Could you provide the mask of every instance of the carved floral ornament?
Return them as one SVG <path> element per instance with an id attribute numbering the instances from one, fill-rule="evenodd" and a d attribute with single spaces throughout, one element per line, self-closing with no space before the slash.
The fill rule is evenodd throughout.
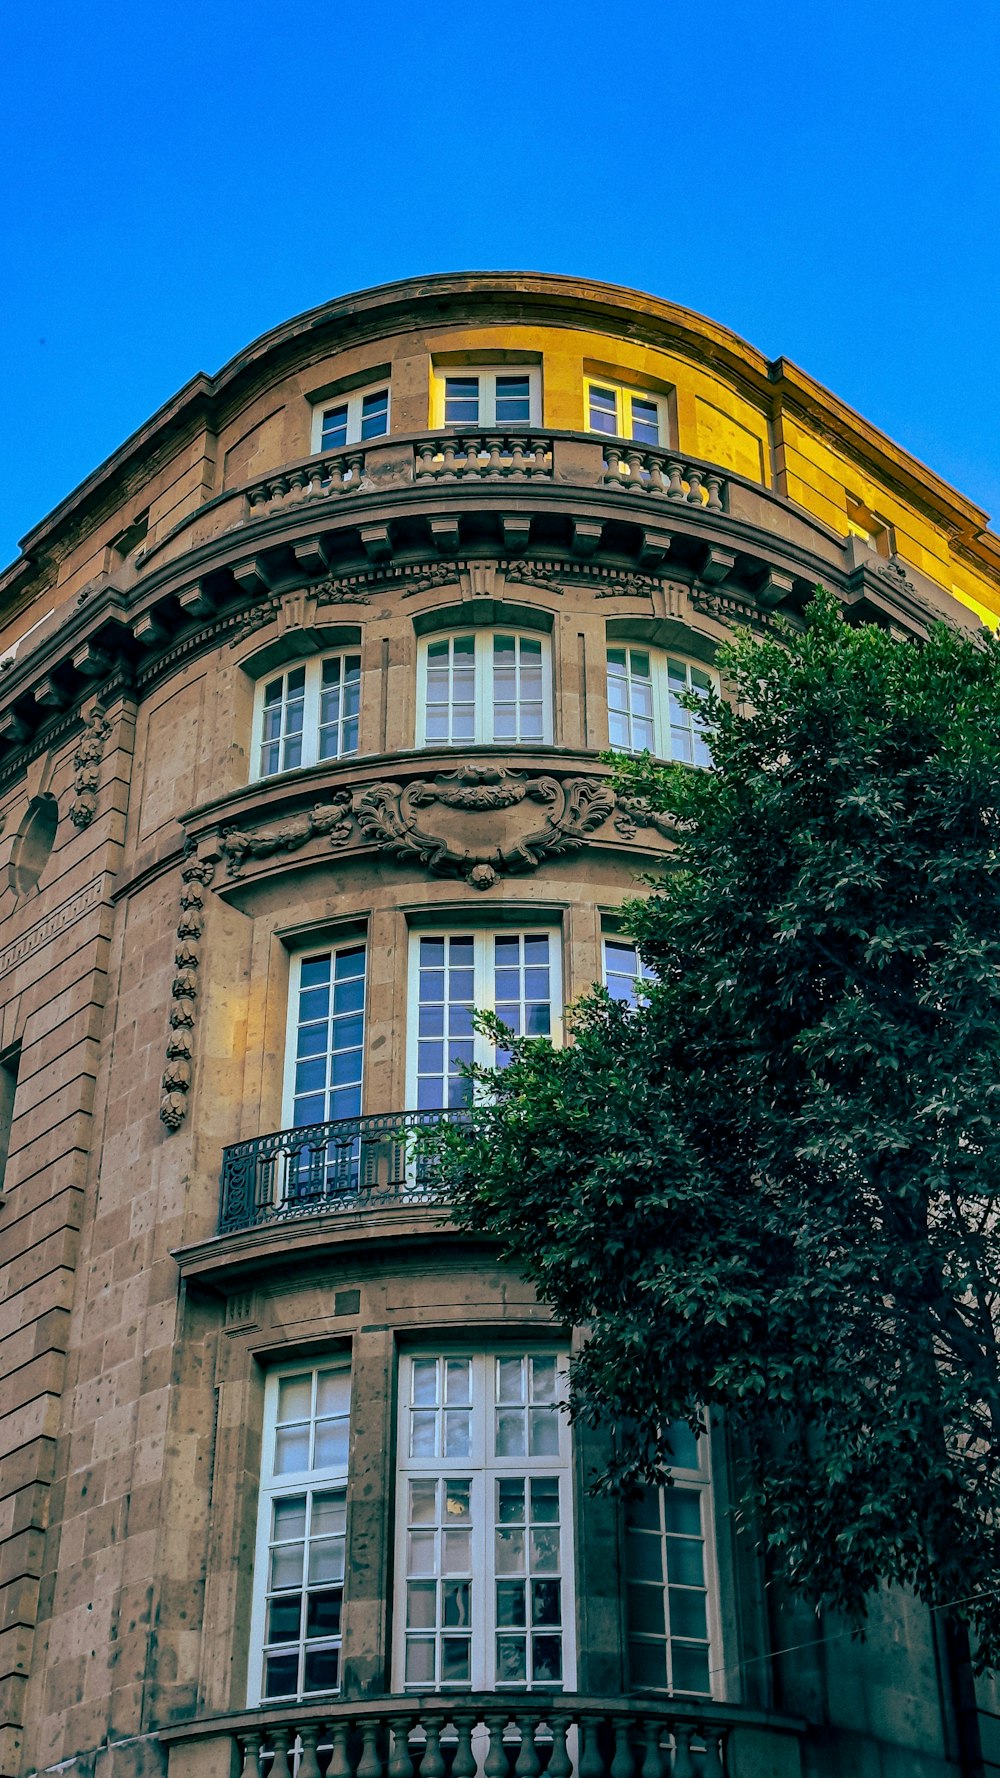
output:
<path id="1" fill-rule="evenodd" d="M 550 773 L 513 770 L 496 764 L 465 764 L 429 779 L 374 784 L 352 793 L 345 788 L 307 810 L 251 828 L 227 827 L 218 841 L 231 878 L 238 877 L 248 862 L 295 851 L 320 838 L 334 851 L 371 844 L 401 863 L 419 863 L 434 874 L 459 878 L 478 890 L 489 890 L 501 876 L 533 871 L 546 859 L 575 849 L 611 819 L 621 838 L 632 838 L 640 826 L 663 832 L 658 822 L 627 799 L 619 798 L 607 780 L 589 776 L 558 777 Z"/>
<path id="2" fill-rule="evenodd" d="M 211 884 L 216 864 L 210 859 L 189 858 L 181 868 L 180 916 L 178 920 L 170 1022 L 171 1029 L 166 1052 L 166 1064 L 161 1083 L 160 1118 L 171 1132 L 177 1130 L 187 1115 L 187 1096 L 190 1090 L 195 1018 L 204 916 L 205 892 Z"/>

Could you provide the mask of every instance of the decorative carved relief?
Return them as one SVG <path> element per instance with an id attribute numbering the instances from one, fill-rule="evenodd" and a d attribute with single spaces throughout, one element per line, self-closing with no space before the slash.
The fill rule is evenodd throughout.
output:
<path id="1" fill-rule="evenodd" d="M 363 836 L 402 862 L 419 861 L 435 873 L 458 876 L 480 891 L 490 888 L 501 874 L 537 869 L 543 858 L 574 849 L 615 811 L 615 793 L 605 781 L 587 778 L 558 779 L 547 775 L 533 776 L 501 767 L 464 765 L 431 781 L 419 780 L 405 787 L 393 782 L 374 786 L 360 795 L 355 812 Z M 516 809 L 522 810 L 528 821 L 496 820 Z M 482 839 L 477 843 L 475 816 L 486 817 Z M 452 810 L 462 817 L 457 822 L 447 819 Z M 537 805 L 545 811 L 540 823 L 535 814 Z"/>
<path id="2" fill-rule="evenodd" d="M 675 823 L 672 817 L 664 812 L 653 809 L 645 799 L 620 793 L 616 796 L 617 812 L 614 822 L 615 829 L 627 840 L 632 840 L 639 828 L 653 828 L 664 838 L 673 838 L 675 834 Z"/>
<path id="3" fill-rule="evenodd" d="M 197 976 L 200 965 L 200 941 L 203 930 L 204 893 L 214 878 L 215 864 L 211 859 L 191 858 L 181 868 L 182 883 L 172 996 L 175 1003 L 170 1014 L 171 1030 L 166 1049 L 166 1064 L 161 1082 L 160 1118 L 170 1131 L 179 1129 L 187 1113 L 187 1096 L 190 1089 L 196 1002 L 198 994 Z"/>
<path id="4" fill-rule="evenodd" d="M 691 593 L 691 604 L 696 611 L 715 618 L 725 624 L 737 624 L 769 627 L 771 620 L 759 610 L 756 604 L 729 593 L 710 590 L 696 584 Z"/>
<path id="5" fill-rule="evenodd" d="M 272 824 L 242 831 L 233 827 L 225 829 L 218 845 L 226 858 L 230 876 L 238 875 L 245 860 L 298 849 L 317 836 L 325 836 L 332 848 L 344 845 L 351 839 L 354 830 L 351 818 L 351 793 L 345 790 L 334 794 L 330 802 L 316 804 L 313 808 Z"/>
<path id="6" fill-rule="evenodd" d="M 97 809 L 100 769 L 107 740 L 112 727 L 99 703 L 94 705 L 87 718 L 73 757 L 75 773 L 74 800 L 69 809 L 69 818 L 81 831 L 92 822 Z"/>

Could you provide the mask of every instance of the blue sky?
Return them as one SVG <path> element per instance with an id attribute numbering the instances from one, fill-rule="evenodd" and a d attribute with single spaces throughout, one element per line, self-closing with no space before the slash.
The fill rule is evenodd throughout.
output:
<path id="1" fill-rule="evenodd" d="M 197 369 L 212 370 L 271 325 L 342 292 L 424 271 L 494 267 L 569 271 L 647 289 L 723 321 L 771 356 L 788 355 L 988 509 L 1000 529 L 1000 102 L 1000 6 L 989 0 L 948 9 L 922 1 L 841 0 L 837 7 L 717 0 L 714 6 L 567 5 L 479 7 L 381 0 L 379 6 L 226 4 L 63 5 L 8 13 L 0 88 L 0 318 L 2 322 L 0 562 L 12 559 L 18 539 Z"/>

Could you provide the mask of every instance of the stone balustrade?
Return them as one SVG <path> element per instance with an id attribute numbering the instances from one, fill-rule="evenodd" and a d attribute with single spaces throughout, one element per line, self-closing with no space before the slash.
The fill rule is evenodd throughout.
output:
<path id="1" fill-rule="evenodd" d="M 325 453 L 284 470 L 275 472 L 246 487 L 245 494 L 249 516 L 260 516 L 279 507 L 286 507 L 315 496 L 334 496 L 341 493 L 355 494 L 375 485 L 365 478 L 365 448 L 360 446 L 332 453 Z"/>
<path id="2" fill-rule="evenodd" d="M 655 495 L 717 513 L 727 511 L 727 481 L 722 474 L 705 465 L 686 462 L 669 451 L 628 443 L 618 445 L 609 443 L 605 448 L 603 484 L 636 492 Z"/>
<path id="3" fill-rule="evenodd" d="M 552 440 L 534 435 L 475 430 L 467 433 L 458 432 L 416 446 L 414 478 L 441 481 L 474 479 L 482 481 L 544 479 L 552 479 Z"/>
<path id="4" fill-rule="evenodd" d="M 704 1707 L 522 1693 L 441 1697 L 397 1696 L 370 1702 L 264 1708 L 239 1718 L 166 1731 L 167 1744 L 186 1743 L 184 1769 L 193 1773 L 219 1769 L 219 1739 L 231 1742 L 230 1768 L 242 1778 L 543 1778 L 687 1778 L 728 1778 L 727 1746 L 734 1726 L 734 1712 L 706 1701 Z M 192 1758 L 194 1741 L 209 1741 L 216 1757 Z"/>

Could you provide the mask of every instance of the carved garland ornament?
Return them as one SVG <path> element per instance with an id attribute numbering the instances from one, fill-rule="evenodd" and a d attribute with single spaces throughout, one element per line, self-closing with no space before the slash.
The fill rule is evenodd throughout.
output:
<path id="1" fill-rule="evenodd" d="M 112 726 L 99 705 L 95 705 L 87 718 L 73 757 L 75 773 L 74 800 L 69 809 L 69 818 L 80 831 L 92 822 L 97 810 L 100 769 L 106 744 Z"/>
<path id="2" fill-rule="evenodd" d="M 183 865 L 181 872 L 182 883 L 172 995 L 174 1003 L 170 1015 L 171 1034 L 167 1046 L 167 1060 L 161 1083 L 160 1117 L 170 1131 L 178 1129 L 186 1116 L 188 1107 L 187 1098 L 190 1089 L 195 1005 L 198 993 L 197 973 L 200 965 L 200 944 L 204 921 L 204 891 L 211 883 L 215 870 L 215 864 L 209 859 L 191 859 Z"/>
<path id="3" fill-rule="evenodd" d="M 241 831 L 232 827 L 224 830 L 218 845 L 226 858 L 230 876 L 238 875 L 245 860 L 298 849 L 316 836 L 325 836 L 332 848 L 348 844 L 354 832 L 351 817 L 351 793 L 345 790 L 334 794 L 329 803 L 317 803 L 313 808 L 273 825 Z"/>

